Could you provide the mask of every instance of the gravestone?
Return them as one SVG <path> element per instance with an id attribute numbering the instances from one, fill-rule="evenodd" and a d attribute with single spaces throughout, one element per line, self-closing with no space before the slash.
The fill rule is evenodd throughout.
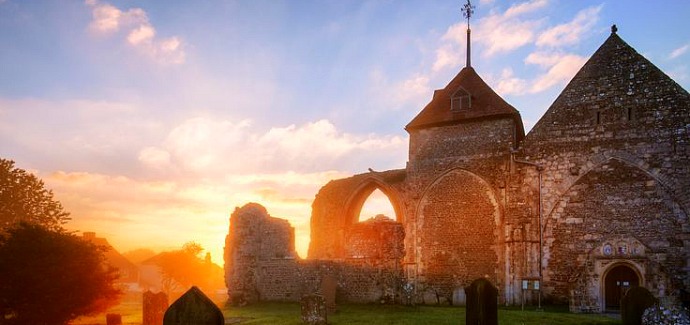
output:
<path id="1" fill-rule="evenodd" d="M 301 317 L 302 321 L 306 324 L 313 325 L 323 325 L 327 324 L 327 309 L 325 300 L 323 296 L 319 295 L 311 294 L 313 295 L 306 295 L 301 298 Z"/>
<path id="2" fill-rule="evenodd" d="M 654 296 L 644 287 L 631 287 L 621 301 L 621 319 L 623 325 L 642 325 L 642 317 L 645 310 L 653 305 L 657 302 Z"/>
<path id="3" fill-rule="evenodd" d="M 224 317 L 221 311 L 201 290 L 194 286 L 185 293 L 170 306 L 165 313 L 163 321 L 163 325 L 224 325 Z"/>
<path id="4" fill-rule="evenodd" d="M 482 278 L 472 282 L 471 285 L 465 288 L 466 302 L 466 325 L 498 325 L 497 308 L 497 300 L 498 290 L 487 280 Z"/>
<path id="5" fill-rule="evenodd" d="M 109 325 L 122 325 L 122 319 L 120 314 L 106 314 L 106 324 Z"/>
<path id="6" fill-rule="evenodd" d="M 327 275 L 322 278 L 321 285 L 321 294 L 324 298 L 328 313 L 334 313 L 336 310 L 336 299 L 337 281 L 331 275 Z"/>
<path id="7" fill-rule="evenodd" d="M 465 306 L 466 304 L 466 300 L 465 289 L 461 287 L 458 287 L 454 289 L 452 299 L 452 305 L 455 306 Z"/>
<path id="8" fill-rule="evenodd" d="M 162 292 L 157 293 L 157 294 L 150 291 L 143 292 L 143 310 L 142 325 L 163 325 L 163 318 L 167 308 L 168 308 L 168 298 L 166 294 Z"/>

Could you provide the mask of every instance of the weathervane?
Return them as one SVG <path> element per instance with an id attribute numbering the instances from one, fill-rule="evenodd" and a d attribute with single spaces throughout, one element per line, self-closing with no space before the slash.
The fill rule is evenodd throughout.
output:
<path id="1" fill-rule="evenodd" d="M 461 10 L 463 15 L 467 20 L 467 50 L 466 67 L 471 67 L 471 62 L 470 53 L 471 55 L 470 46 L 470 19 L 474 12 L 474 8 L 475 8 L 470 2 L 470 0 L 467 0 L 467 3 L 463 5 Z"/>
<path id="2" fill-rule="evenodd" d="M 470 19 L 474 12 L 475 5 L 474 7 L 470 2 L 470 0 L 467 0 L 467 3 L 463 5 L 462 9 L 461 10 L 464 18 L 465 17 L 467 20 L 467 27 L 469 31 L 470 25 Z"/>

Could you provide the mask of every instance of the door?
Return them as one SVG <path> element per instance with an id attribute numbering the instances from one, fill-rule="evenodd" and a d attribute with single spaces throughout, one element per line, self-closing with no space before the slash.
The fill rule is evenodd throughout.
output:
<path id="1" fill-rule="evenodd" d="M 618 265 L 610 269 L 605 278 L 605 310 L 620 310 L 620 300 L 624 297 L 626 292 L 632 287 L 639 286 L 639 278 L 636 272 L 631 267 L 624 265 Z"/>

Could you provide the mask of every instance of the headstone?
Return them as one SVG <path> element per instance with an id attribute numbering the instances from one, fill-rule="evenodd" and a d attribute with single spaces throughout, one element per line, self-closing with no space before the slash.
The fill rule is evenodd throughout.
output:
<path id="1" fill-rule="evenodd" d="M 168 308 L 168 298 L 166 294 L 162 292 L 156 293 L 149 291 L 143 292 L 143 310 L 142 325 L 163 325 L 163 318 L 167 308 Z"/>
<path id="2" fill-rule="evenodd" d="M 301 317 L 302 321 L 306 324 L 313 325 L 323 325 L 327 324 L 327 311 L 325 299 L 320 295 L 307 295 L 302 297 L 301 302 Z"/>
<path id="3" fill-rule="evenodd" d="M 185 293 L 170 306 L 165 313 L 163 321 L 164 325 L 224 325 L 224 317 L 221 311 L 201 290 L 194 286 Z"/>
<path id="4" fill-rule="evenodd" d="M 334 313 L 336 310 L 336 299 L 337 281 L 331 275 L 327 275 L 322 278 L 321 285 L 321 294 L 324 298 L 328 313 Z"/>
<path id="5" fill-rule="evenodd" d="M 452 299 L 452 305 L 455 306 L 465 306 L 466 304 L 466 300 L 465 289 L 461 287 L 459 287 L 454 289 Z"/>
<path id="6" fill-rule="evenodd" d="M 106 324 L 109 325 L 122 325 L 122 319 L 120 314 L 106 314 Z"/>
<path id="7" fill-rule="evenodd" d="M 621 319 L 623 325 L 642 325 L 642 317 L 645 310 L 656 303 L 656 299 L 650 292 L 650 291 L 643 287 L 631 287 L 621 301 Z"/>
<path id="8" fill-rule="evenodd" d="M 498 290 L 486 279 L 481 278 L 472 282 L 471 285 L 465 288 L 466 300 L 466 325 L 498 325 L 497 302 Z"/>

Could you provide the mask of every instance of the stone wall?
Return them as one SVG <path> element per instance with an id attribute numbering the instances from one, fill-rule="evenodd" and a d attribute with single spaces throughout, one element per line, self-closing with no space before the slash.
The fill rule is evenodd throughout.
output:
<path id="1" fill-rule="evenodd" d="M 401 287 L 404 232 L 402 224 L 386 218 L 380 218 L 352 225 L 344 235 L 345 240 L 344 249 L 350 256 L 346 258 L 323 260 L 314 259 L 300 260 L 294 251 L 294 231 L 287 221 L 269 216 L 264 207 L 254 203 L 250 203 L 234 211 L 230 219 L 229 233 L 226 240 L 225 259 L 226 282 L 231 303 L 240 304 L 261 301 L 298 301 L 304 295 L 319 292 L 322 279 L 327 276 L 334 278 L 338 282 L 336 293 L 339 302 L 392 302 L 399 301 L 399 292 Z"/>

